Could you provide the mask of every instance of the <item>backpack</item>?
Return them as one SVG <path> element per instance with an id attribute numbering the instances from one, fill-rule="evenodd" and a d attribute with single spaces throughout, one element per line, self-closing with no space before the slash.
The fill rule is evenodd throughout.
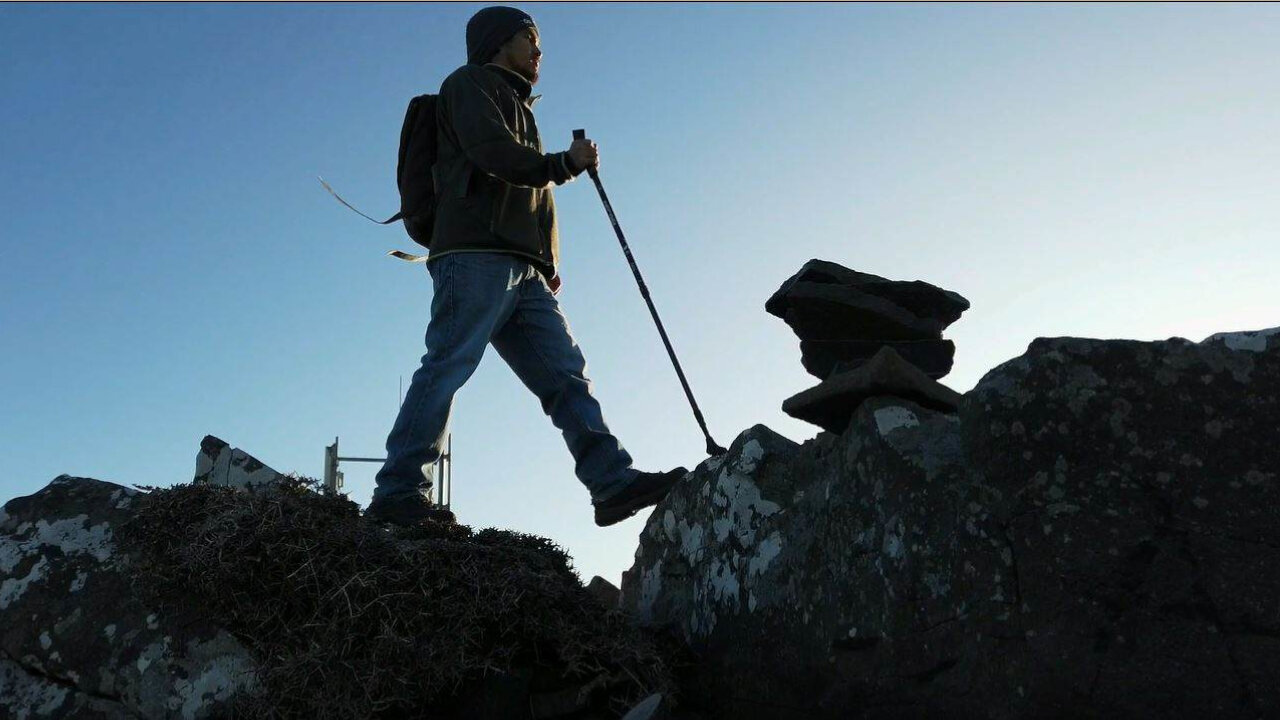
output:
<path id="1" fill-rule="evenodd" d="M 437 95 L 425 94 L 410 99 L 401 129 L 397 163 L 396 179 L 400 197 L 400 210 L 389 219 L 378 221 L 354 207 L 340 196 L 320 177 L 320 182 L 331 195 L 345 206 L 374 223 L 386 225 L 402 219 L 407 233 L 414 242 L 429 250 L 435 215 L 436 201 L 432 169 L 437 159 L 438 147 L 436 113 Z M 390 255 L 412 262 L 424 262 L 427 256 L 417 256 L 399 251 L 389 251 Z"/>
<path id="2" fill-rule="evenodd" d="M 434 181 L 432 169 L 437 159 L 437 149 L 436 95 L 424 94 L 410 100 L 401 129 L 396 176 L 401 202 L 400 211 L 393 219 L 403 219 L 406 232 L 418 244 L 429 249 L 436 208 Z"/>

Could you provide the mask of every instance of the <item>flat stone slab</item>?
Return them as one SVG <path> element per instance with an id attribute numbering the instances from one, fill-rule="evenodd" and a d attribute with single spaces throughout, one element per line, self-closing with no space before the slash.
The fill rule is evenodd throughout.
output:
<path id="1" fill-rule="evenodd" d="M 955 346 L 951 340 L 919 340 L 915 341 L 801 341 L 802 365 L 809 373 L 823 380 L 837 373 L 856 369 L 871 359 L 882 347 L 890 347 L 903 358 L 921 370 L 933 380 L 948 375 L 953 365 Z"/>
<path id="2" fill-rule="evenodd" d="M 791 295 L 795 287 L 803 283 L 825 284 L 855 288 L 860 291 L 891 302 L 918 317 L 939 322 L 943 328 L 957 320 L 971 305 L 963 296 L 922 281 L 895 281 L 872 274 L 855 271 L 833 262 L 815 259 L 806 263 L 801 270 L 785 282 L 766 303 L 766 311 L 786 320 L 787 311 L 791 306 Z"/>
<path id="3" fill-rule="evenodd" d="M 234 448 L 219 438 L 210 435 L 203 439 L 196 460 L 196 471 L 193 479 L 193 483 L 208 483 L 244 489 L 258 488 L 278 482 L 284 476 L 239 448 Z"/>
<path id="4" fill-rule="evenodd" d="M 830 432 L 841 433 L 846 429 L 859 405 L 871 397 L 886 395 L 912 400 L 923 407 L 945 412 L 953 412 L 959 407 L 961 395 L 932 379 L 899 355 L 891 348 L 885 346 L 871 360 L 855 370 L 834 375 L 825 381 L 786 400 L 782 407 L 783 411 L 792 416 L 819 426 Z"/>
<path id="5" fill-rule="evenodd" d="M 788 291 L 783 318 L 801 340 L 914 340 L 939 339 L 946 324 L 934 319 L 920 317 L 891 301 L 848 286 L 809 282 L 799 282 L 792 285 Z"/>

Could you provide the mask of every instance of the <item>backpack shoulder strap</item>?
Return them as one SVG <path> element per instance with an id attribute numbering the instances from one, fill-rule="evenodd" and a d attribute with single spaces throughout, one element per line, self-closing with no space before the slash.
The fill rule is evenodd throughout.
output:
<path id="1" fill-rule="evenodd" d="M 367 219 L 377 224 L 386 225 L 402 219 L 402 213 L 398 212 L 390 218 L 381 221 L 369 216 L 353 206 L 339 195 L 333 189 L 322 177 L 318 177 L 321 184 L 336 200 L 349 209 Z"/>

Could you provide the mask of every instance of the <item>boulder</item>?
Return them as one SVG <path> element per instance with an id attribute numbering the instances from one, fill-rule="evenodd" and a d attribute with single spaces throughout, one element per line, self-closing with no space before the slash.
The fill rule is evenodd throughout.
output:
<path id="1" fill-rule="evenodd" d="M 587 591 L 593 595 L 605 608 L 614 609 L 618 607 L 620 600 L 620 590 L 609 581 L 599 576 L 594 576 L 590 582 L 586 586 Z"/>
<path id="2" fill-rule="evenodd" d="M 806 263 L 801 270 L 786 281 L 766 303 L 766 311 L 784 319 L 793 302 L 793 291 L 806 284 L 826 284 L 855 288 L 861 292 L 886 300 L 918 317 L 935 321 L 943 328 L 957 320 L 970 306 L 969 301 L 957 293 L 939 288 L 923 281 L 894 281 L 875 275 L 854 271 L 832 262 L 814 259 Z"/>
<path id="3" fill-rule="evenodd" d="M 278 483 L 284 476 L 242 450 L 232 447 L 223 440 L 210 435 L 203 438 L 196 460 L 196 470 L 193 482 L 204 483 L 249 489 Z"/>
<path id="4" fill-rule="evenodd" d="M 783 318 L 801 340 L 918 340 L 939 338 L 945 325 L 936 319 L 920 317 L 891 301 L 848 286 L 807 282 L 799 282 L 789 287 Z"/>
<path id="5" fill-rule="evenodd" d="M 928 377 L 924 372 L 902 358 L 891 347 L 883 347 L 871 360 L 855 369 L 833 375 L 823 382 L 784 401 L 782 408 L 787 414 L 836 433 L 842 432 L 861 403 L 872 397 L 886 395 L 909 399 L 923 406 L 946 412 L 954 411 L 958 407 L 961 395 Z"/>
<path id="6" fill-rule="evenodd" d="M 991 370 L 963 400 L 958 414 L 941 413 L 903 398 L 875 396 L 860 404 L 843 433 L 825 433 L 799 446 L 758 425 L 737 438 L 726 456 L 705 460 L 654 509 L 642 532 L 634 566 L 623 575 L 622 606 L 644 624 L 670 629 L 685 638 L 700 659 L 684 682 L 687 702 L 710 718 L 995 718 L 1075 717 L 1252 718 L 1280 716 L 1280 483 L 1280 330 L 1212 336 L 1202 343 L 1039 338 L 1023 356 Z"/>
<path id="7" fill-rule="evenodd" d="M 954 343 L 949 340 L 934 339 L 911 341 L 801 341 L 802 364 L 809 373 L 823 380 L 837 373 L 856 369 L 869 360 L 883 347 L 890 347 L 905 360 L 918 368 L 929 377 L 936 380 L 948 374 L 952 368 L 955 349 Z"/>
<path id="8" fill-rule="evenodd" d="M 255 661 L 237 640 L 196 614 L 157 610 L 142 603 L 131 584 L 131 559 L 116 546 L 116 531 L 130 516 L 138 491 L 98 480 L 60 476 L 37 494 L 8 501 L 0 513 L 0 682 L 0 716 L 144 718 L 220 717 L 236 694 L 254 687 Z"/>

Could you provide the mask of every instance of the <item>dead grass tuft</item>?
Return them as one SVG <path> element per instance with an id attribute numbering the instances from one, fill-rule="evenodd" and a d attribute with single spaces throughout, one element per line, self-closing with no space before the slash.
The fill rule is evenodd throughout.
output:
<path id="1" fill-rule="evenodd" d="M 236 714 L 252 717 L 360 718 L 369 717 L 454 717 L 468 695 L 486 692 L 494 678 L 523 678 L 531 692 L 548 694 L 594 683 L 592 708 L 597 717 L 616 717 L 647 693 L 673 690 L 669 643 L 632 627 L 621 613 L 603 608 L 585 591 L 564 550 L 545 538 L 495 529 L 478 531 L 447 521 L 427 522 L 421 528 L 389 530 L 364 519 L 349 499 L 315 492 L 316 481 L 293 477 L 278 487 L 257 493 L 204 484 L 154 489 L 143 498 L 137 517 L 121 530 L 121 539 L 137 554 L 139 591 L 158 605 L 193 603 L 252 649 L 260 664 L 260 693 L 240 701 Z"/>

